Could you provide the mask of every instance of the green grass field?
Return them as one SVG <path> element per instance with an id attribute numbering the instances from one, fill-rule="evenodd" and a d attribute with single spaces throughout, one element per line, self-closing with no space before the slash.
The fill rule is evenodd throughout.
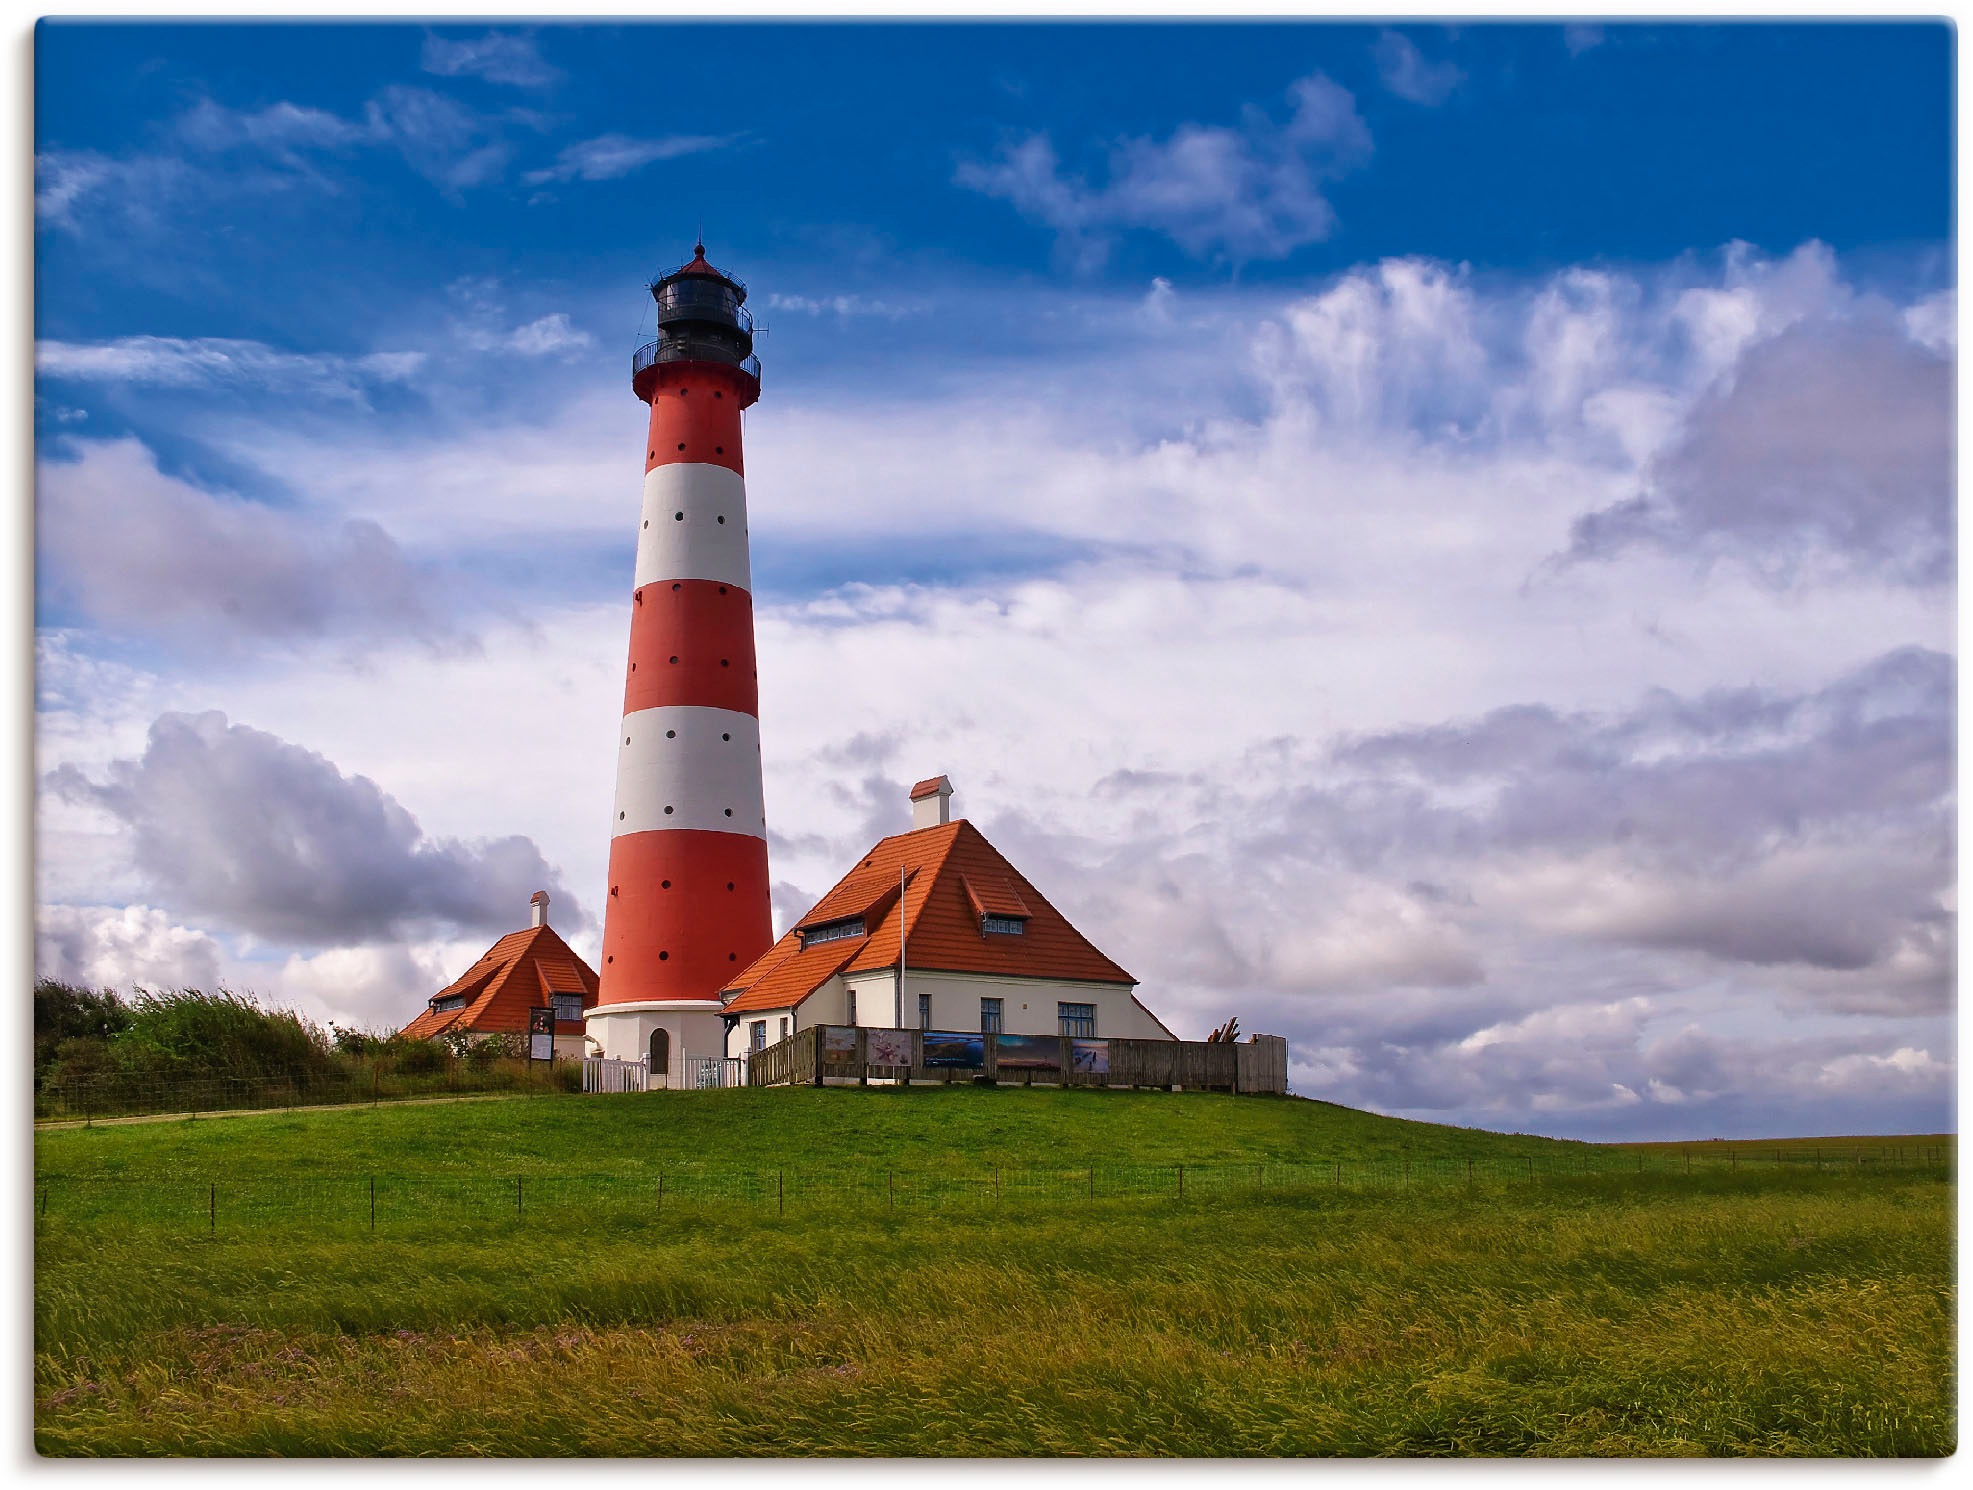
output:
<path id="1" fill-rule="evenodd" d="M 1389 1120 L 1320 1103 L 1216 1096 L 955 1089 L 728 1092 L 498 1101 L 64 1130 L 37 1134 L 36 1442 L 44 1454 L 1288 1455 L 1611 1454 L 1939 1455 L 1955 1446 L 1950 1165 L 1894 1161 L 1629 1167 L 1628 1152 Z M 746 1190 L 656 1193 L 657 1175 L 752 1174 Z M 863 1186 L 768 1192 L 763 1175 L 862 1174 Z M 1058 1189 L 986 1189 L 994 1171 L 1070 1175 Z M 362 1201 L 370 1174 L 400 1187 L 372 1230 Z M 519 1215 L 505 1200 L 514 1179 L 534 1187 Z M 890 1170 L 906 1176 L 901 1197 L 870 1178 Z M 1182 1197 L 1164 1182 L 1182 1165 L 1193 1179 Z M 1077 1169 L 1099 1173 L 1095 1199 L 1072 1179 Z"/>

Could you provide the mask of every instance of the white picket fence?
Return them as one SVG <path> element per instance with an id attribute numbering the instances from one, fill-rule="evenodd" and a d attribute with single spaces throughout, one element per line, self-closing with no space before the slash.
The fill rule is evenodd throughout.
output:
<path id="1" fill-rule="evenodd" d="M 592 1057 L 583 1058 L 583 1092 L 588 1093 L 614 1093 L 643 1092 L 655 1088 L 694 1090 L 713 1089 L 745 1085 L 747 1064 L 739 1058 L 714 1057 L 681 1057 L 673 1060 L 669 1071 L 657 1073 L 655 1081 L 647 1061 Z"/>
<path id="2" fill-rule="evenodd" d="M 613 1093 L 642 1092 L 647 1090 L 649 1071 L 644 1061 L 601 1058 L 583 1058 L 583 1092 L 588 1093 Z"/>

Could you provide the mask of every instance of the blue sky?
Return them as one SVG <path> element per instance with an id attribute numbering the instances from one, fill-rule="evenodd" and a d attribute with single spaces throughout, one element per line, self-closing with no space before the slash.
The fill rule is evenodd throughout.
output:
<path id="1" fill-rule="evenodd" d="M 698 228 L 771 326 L 748 444 L 777 916 L 800 911 L 875 834 L 903 826 L 903 788 L 945 769 L 970 814 L 1191 1034 L 1237 1013 L 1296 1041 L 1298 1089 L 1419 1116 L 1575 1133 L 1773 1131 L 1847 1101 L 1849 1125 L 1936 1126 L 1951 1101 L 1951 437 L 1953 33 L 1944 25 L 126 25 L 97 22 L 36 30 L 40 955 L 43 968 L 114 983 L 227 979 L 326 1016 L 393 1025 L 547 881 L 592 951 L 641 431 L 625 364 L 649 322 L 642 283 L 685 257 Z"/>

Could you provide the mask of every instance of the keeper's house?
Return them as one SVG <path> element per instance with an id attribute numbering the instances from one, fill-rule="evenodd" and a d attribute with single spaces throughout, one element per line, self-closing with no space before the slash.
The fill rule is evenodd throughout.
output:
<path id="1" fill-rule="evenodd" d="M 1177 1038 L 1135 997 L 1133 977 L 1089 942 L 966 819 L 950 819 L 951 782 L 941 775 L 912 788 L 913 830 L 883 839 L 772 947 L 721 991 L 728 1057 L 742 1057 L 816 1024 L 1169 1040 Z"/>
<path id="2" fill-rule="evenodd" d="M 430 998 L 425 1009 L 398 1033 L 408 1039 L 463 1038 L 472 1042 L 492 1036 L 524 1036 L 529 1026 L 529 1010 L 539 1007 L 554 1008 L 554 1053 L 557 1058 L 580 1059 L 585 1055 L 584 1011 L 595 1006 L 598 996 L 598 976 L 547 923 L 548 894 L 541 890 L 531 897 L 531 927 L 502 936 L 462 977 Z"/>

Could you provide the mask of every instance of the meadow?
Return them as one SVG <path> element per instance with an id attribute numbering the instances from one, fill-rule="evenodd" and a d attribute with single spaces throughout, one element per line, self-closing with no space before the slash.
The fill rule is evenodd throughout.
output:
<path id="1" fill-rule="evenodd" d="M 1951 1166 L 1892 1157 L 1951 1141 L 1908 1138 L 1870 1162 L 1645 1164 L 1610 1148 L 1401 1122 L 1315 1102 L 1177 1094 L 937 1089 L 685 1093 L 473 1102 L 45 1131 L 37 1135 L 36 1442 L 43 1454 L 1280 1455 L 1944 1455 L 1955 1447 Z M 862 1174 L 863 1187 L 657 1193 L 657 1177 L 708 1168 L 731 1174 Z M 1062 1190 L 986 1189 L 992 1172 L 1068 1175 Z M 371 1174 L 410 1187 L 373 1222 L 360 1203 Z M 263 1199 L 206 1213 L 202 1195 L 252 1193 Z M 504 1203 L 515 1180 L 533 1188 L 523 1207 Z M 907 1176 L 901 1196 L 875 1183 L 878 1173 Z"/>

